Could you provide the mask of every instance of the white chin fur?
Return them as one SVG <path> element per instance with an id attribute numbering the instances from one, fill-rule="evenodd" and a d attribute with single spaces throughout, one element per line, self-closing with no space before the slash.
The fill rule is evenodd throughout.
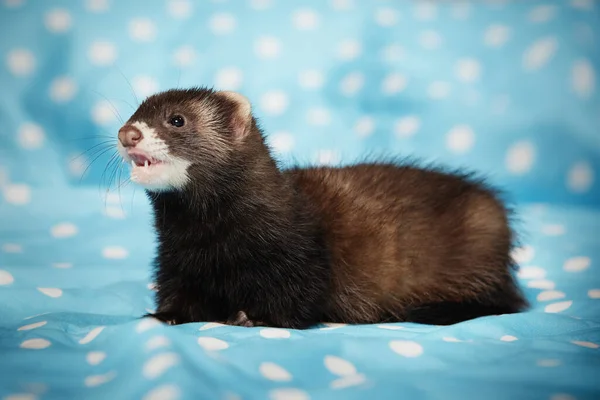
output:
<path id="1" fill-rule="evenodd" d="M 117 141 L 118 150 L 122 157 L 129 165 L 131 169 L 131 181 L 141 186 L 150 191 L 163 191 L 183 188 L 189 180 L 189 176 L 187 170 L 191 163 L 183 159 L 171 155 L 168 151 L 168 147 L 164 141 L 157 136 L 155 130 L 143 122 L 135 122 L 131 124 L 142 132 L 143 138 L 136 146 L 136 149 L 142 151 L 152 158 L 163 162 L 144 166 L 131 166 L 131 159 L 127 153 L 126 149 Z"/>

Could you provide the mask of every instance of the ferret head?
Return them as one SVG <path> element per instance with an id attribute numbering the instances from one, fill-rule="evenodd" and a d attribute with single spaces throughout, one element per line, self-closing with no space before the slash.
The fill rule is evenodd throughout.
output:
<path id="1" fill-rule="evenodd" d="M 209 173 L 219 168 L 225 168 L 229 159 L 236 150 L 247 138 L 252 129 L 252 118 L 250 102 L 243 96 L 234 92 L 201 89 L 171 90 L 156 94 L 146 99 L 118 132 L 118 150 L 123 159 L 132 165 L 131 180 L 151 191 L 165 191 L 182 190 L 191 179 L 191 169 Z"/>

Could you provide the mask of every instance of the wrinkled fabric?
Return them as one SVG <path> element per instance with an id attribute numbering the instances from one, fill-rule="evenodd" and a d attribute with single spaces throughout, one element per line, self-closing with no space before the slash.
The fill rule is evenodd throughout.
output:
<path id="1" fill-rule="evenodd" d="M 107 0 L 63 1 L 4 0 L 0 5 L 0 341 L 0 399 L 296 399 L 362 398 L 471 399 L 600 399 L 600 99 L 598 83 L 600 60 L 600 4 L 593 0 L 433 2 L 336 0 L 328 1 L 285 1 L 268 0 L 195 2 L 186 0 L 116 2 Z M 520 266 L 518 280 L 533 307 L 522 314 L 485 317 L 447 327 L 404 323 L 357 326 L 324 324 L 309 330 L 228 327 L 210 321 L 170 327 L 140 316 L 153 310 L 152 258 L 156 249 L 150 207 L 142 190 L 127 182 L 128 167 L 113 157 L 116 131 L 147 95 L 160 90 L 198 85 L 239 91 L 249 98 L 274 154 L 284 167 L 293 163 L 335 165 L 376 157 L 412 158 L 481 172 L 515 203 L 515 226 L 521 241 L 513 256 Z"/>

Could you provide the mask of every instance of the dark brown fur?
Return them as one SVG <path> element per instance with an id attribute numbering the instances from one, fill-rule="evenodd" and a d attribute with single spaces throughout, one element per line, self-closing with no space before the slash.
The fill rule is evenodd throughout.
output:
<path id="1" fill-rule="evenodd" d="M 487 315 L 520 312 L 527 304 L 513 278 L 510 251 L 515 238 L 509 226 L 508 213 L 495 191 L 473 176 L 394 162 L 364 163 L 341 168 L 323 167 L 280 170 L 271 156 L 254 117 L 239 118 L 240 105 L 220 93 L 205 89 L 169 91 L 147 99 L 129 121 L 143 121 L 155 128 L 173 154 L 193 162 L 189 168 L 190 184 L 180 190 L 147 193 L 154 209 L 159 242 L 156 267 L 158 318 L 177 322 L 218 321 L 247 326 L 261 324 L 302 329 L 321 322 L 368 323 L 399 321 L 447 324 Z M 190 122 L 187 130 L 172 131 L 163 121 L 175 112 L 184 115 Z"/>

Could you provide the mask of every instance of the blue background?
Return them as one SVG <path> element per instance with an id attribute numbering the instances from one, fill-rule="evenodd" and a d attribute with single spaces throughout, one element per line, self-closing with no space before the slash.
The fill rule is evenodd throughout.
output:
<path id="1" fill-rule="evenodd" d="M 569 400 L 600 397 L 600 281 L 598 261 L 600 257 L 600 99 L 598 77 L 600 62 L 600 3 L 592 0 L 443 2 L 375 0 L 288 1 L 278 0 L 56 1 L 4 0 L 0 4 L 0 384 L 0 399 L 119 398 L 161 399 L 226 398 L 318 399 L 323 398 L 492 398 Z M 365 326 L 329 326 L 302 331 L 247 329 L 198 323 L 166 328 L 136 318 L 153 307 L 150 263 L 155 247 L 148 204 L 141 190 L 127 182 L 128 168 L 113 157 L 117 130 L 144 97 L 158 90 L 197 85 L 240 91 L 250 99 L 276 156 L 285 164 L 343 164 L 369 156 L 408 156 L 481 171 L 516 200 L 524 246 L 514 254 L 521 267 L 518 278 L 534 308 L 525 314 L 478 319 L 448 327 L 401 324 Z"/>

